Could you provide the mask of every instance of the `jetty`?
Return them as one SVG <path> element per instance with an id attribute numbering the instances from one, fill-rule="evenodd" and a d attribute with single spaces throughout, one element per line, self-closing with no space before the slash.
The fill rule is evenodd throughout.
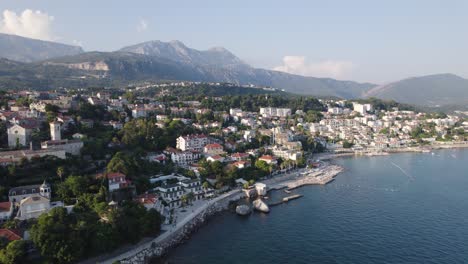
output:
<path id="1" fill-rule="evenodd" d="M 323 185 L 327 184 L 331 182 L 335 179 L 335 176 L 343 171 L 342 167 L 334 165 L 329 165 L 324 169 L 317 171 L 310 171 L 299 176 L 292 180 L 288 181 L 282 183 L 282 185 L 287 187 L 285 191 L 290 191 L 299 187 L 307 185 Z"/>
<path id="2" fill-rule="evenodd" d="M 277 202 L 269 203 L 268 206 L 274 206 L 289 202 L 289 201 L 297 199 L 303 196 L 304 195 L 299 194 L 295 194 L 287 197 L 285 197 L 278 201 Z"/>

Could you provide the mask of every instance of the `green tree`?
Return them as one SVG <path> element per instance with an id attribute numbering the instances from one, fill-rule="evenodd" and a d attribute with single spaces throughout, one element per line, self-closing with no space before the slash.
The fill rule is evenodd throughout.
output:
<path id="1" fill-rule="evenodd" d="M 57 176 L 59 177 L 62 182 L 63 180 L 63 176 L 65 173 L 65 167 L 63 166 L 59 166 L 56 171 Z"/>
<path id="2" fill-rule="evenodd" d="M 26 263 L 26 241 L 22 240 L 16 240 L 9 243 L 6 248 L 1 250 L 0 253 L 0 263 L 6 264 L 25 263 Z"/>
<path id="3" fill-rule="evenodd" d="M 31 239 L 42 256 L 55 263 L 69 263 L 78 260 L 83 254 L 83 246 L 86 242 L 83 237 L 79 235 L 74 227 L 73 216 L 69 216 L 65 208 L 61 207 L 55 207 L 47 213 L 40 216 L 36 224 L 31 227 Z"/>

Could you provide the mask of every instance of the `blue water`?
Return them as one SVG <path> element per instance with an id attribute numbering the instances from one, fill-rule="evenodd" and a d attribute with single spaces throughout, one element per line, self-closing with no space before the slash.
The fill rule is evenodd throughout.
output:
<path id="1" fill-rule="evenodd" d="M 345 172 L 337 176 L 335 181 L 325 186 L 311 186 L 300 188 L 294 192 L 304 194 L 304 197 L 279 206 L 273 207 L 270 214 L 255 213 L 247 218 L 240 217 L 232 213 L 225 213 L 214 218 L 196 232 L 188 242 L 173 250 L 166 260 L 171 263 L 468 263 L 468 150 L 444 150 L 429 154 L 399 154 L 377 157 L 345 158 L 333 161 L 345 168 Z"/>

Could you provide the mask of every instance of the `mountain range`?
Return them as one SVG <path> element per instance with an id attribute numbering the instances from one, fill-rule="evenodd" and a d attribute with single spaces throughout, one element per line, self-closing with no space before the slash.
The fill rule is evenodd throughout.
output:
<path id="1" fill-rule="evenodd" d="M 81 48 L 57 43 L 29 39 L 10 35 L 0 34 L 0 47 L 6 47 L 0 51 L 0 56 L 7 59 L 0 59 L 0 88 L 31 87 L 38 89 L 46 89 L 61 86 L 73 87 L 94 85 L 107 86 L 131 84 L 141 81 L 167 81 L 176 80 L 214 82 L 227 82 L 237 84 L 250 84 L 280 88 L 292 93 L 309 95 L 337 97 L 348 99 L 371 97 L 396 100 L 405 103 L 425 105 L 435 105 L 459 103 L 464 104 L 468 102 L 468 80 L 449 74 L 434 75 L 411 78 L 383 85 L 303 76 L 252 67 L 224 48 L 217 47 L 202 51 L 190 48 L 179 41 L 164 42 L 160 41 L 151 41 L 129 46 L 113 52 L 84 52 Z"/>
<path id="2" fill-rule="evenodd" d="M 30 62 L 50 59 L 52 58 L 71 55 L 75 55 L 84 52 L 81 47 L 68 45 L 54 42 L 38 40 L 12 35 L 0 33 L 0 57 L 21 62 Z"/>

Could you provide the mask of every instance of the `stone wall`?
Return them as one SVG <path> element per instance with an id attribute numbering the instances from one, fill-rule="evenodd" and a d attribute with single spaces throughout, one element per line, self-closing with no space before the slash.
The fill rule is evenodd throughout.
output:
<path id="1" fill-rule="evenodd" d="M 165 239 L 157 243 L 153 242 L 143 245 L 141 250 L 131 257 L 120 260 L 120 264 L 141 263 L 147 263 L 151 257 L 160 257 L 166 254 L 170 249 L 175 247 L 185 240 L 189 238 L 190 234 L 203 224 L 211 217 L 220 212 L 228 209 L 230 202 L 239 200 L 244 195 L 242 194 L 236 193 L 221 200 L 215 202 L 202 211 L 190 221 L 186 223 L 183 227 L 176 231 Z"/>

